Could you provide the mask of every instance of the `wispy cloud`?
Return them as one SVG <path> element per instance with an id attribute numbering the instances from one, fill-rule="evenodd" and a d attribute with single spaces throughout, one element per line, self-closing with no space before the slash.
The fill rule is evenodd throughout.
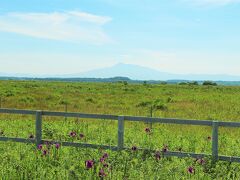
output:
<path id="1" fill-rule="evenodd" d="M 88 13 L 77 11 L 69 11 L 67 12 L 63 12 L 41 13 L 8 13 L 0 16 L 0 31 L 16 33 L 33 37 L 40 38 L 73 42 L 77 43 L 84 42 L 96 44 L 101 44 L 111 42 L 111 40 L 103 30 L 103 25 L 111 21 L 111 17 L 100 16 Z"/>
<path id="2" fill-rule="evenodd" d="M 228 4 L 240 2 L 240 0 L 183 0 L 183 1 L 192 3 L 193 4 L 202 6 L 206 6 L 211 5 L 209 6 L 218 5 L 216 6 L 228 5 Z"/>

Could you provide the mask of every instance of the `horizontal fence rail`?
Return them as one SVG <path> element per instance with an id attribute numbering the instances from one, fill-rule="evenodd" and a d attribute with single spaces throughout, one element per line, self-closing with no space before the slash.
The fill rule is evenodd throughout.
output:
<path id="1" fill-rule="evenodd" d="M 35 139 L 14 138 L 10 137 L 0 137 L 0 141 L 8 141 L 24 143 L 34 143 L 38 146 L 40 144 L 48 142 L 55 143 L 59 143 L 63 146 L 79 147 L 83 148 L 104 149 L 109 149 L 114 151 L 121 150 L 126 150 L 130 148 L 124 147 L 124 121 L 139 122 L 157 123 L 164 124 L 191 125 L 198 126 L 208 126 L 212 127 L 212 154 L 199 154 L 188 152 L 176 152 L 172 151 L 162 152 L 164 156 L 168 157 L 172 156 L 181 158 L 184 157 L 200 158 L 207 157 L 212 157 L 214 162 L 218 160 L 224 161 L 235 162 L 240 162 L 240 157 L 236 157 L 224 156 L 218 154 L 218 138 L 219 130 L 218 132 L 219 127 L 226 127 L 235 128 L 240 127 L 240 123 L 236 122 L 224 122 L 205 120 L 188 120 L 184 119 L 164 118 L 143 117 L 131 116 L 120 116 L 114 115 L 96 114 L 92 114 L 69 112 L 55 112 L 49 111 L 29 110 L 9 109 L 5 109 L 1 108 L 0 113 L 5 114 L 35 115 L 36 119 L 36 135 Z M 69 117 L 75 118 L 73 117 L 81 118 L 105 120 L 114 120 L 118 121 L 118 142 L 117 146 L 113 146 L 92 144 L 83 143 L 65 142 L 50 141 L 42 139 L 42 117 L 44 116 Z M 138 149 L 140 150 L 154 151 L 155 150 L 143 149 Z"/>

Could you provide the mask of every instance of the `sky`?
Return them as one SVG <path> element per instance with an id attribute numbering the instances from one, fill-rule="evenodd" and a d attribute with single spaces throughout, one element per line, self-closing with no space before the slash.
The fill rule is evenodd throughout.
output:
<path id="1" fill-rule="evenodd" d="M 184 74 L 219 74 L 240 75 L 240 0 L 124 0 L 34 0 L 28 1 L 12 0 L 10 1 L 0 1 L 0 73 L 11 73 L 48 75 L 78 73 L 98 68 L 109 67 L 118 63 L 134 64 L 149 67 L 164 72 Z"/>

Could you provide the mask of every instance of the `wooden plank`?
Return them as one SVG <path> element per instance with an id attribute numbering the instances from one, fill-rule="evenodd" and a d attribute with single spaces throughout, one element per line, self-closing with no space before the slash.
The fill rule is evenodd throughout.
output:
<path id="1" fill-rule="evenodd" d="M 124 146 L 124 116 L 119 116 L 118 119 L 118 150 L 122 150 Z"/>
<path id="2" fill-rule="evenodd" d="M 72 113 L 68 112 L 70 113 L 62 112 L 57 112 L 43 111 L 42 115 L 47 116 L 55 116 L 70 117 L 86 118 L 99 119 L 105 119 L 114 120 L 118 120 L 118 116 L 114 115 L 108 115 L 96 114 L 92 114 L 76 113 Z"/>
<path id="3" fill-rule="evenodd" d="M 212 124 L 212 155 L 213 161 L 217 161 L 218 159 L 218 121 L 213 121 Z"/>
<path id="4" fill-rule="evenodd" d="M 235 162 L 240 163 L 240 157 L 236 157 L 224 156 L 219 156 L 218 159 L 222 161 Z"/>
<path id="5" fill-rule="evenodd" d="M 54 144 L 58 143 L 62 145 L 63 146 L 67 146 L 81 148 L 85 148 L 100 149 L 108 149 L 116 151 L 118 148 L 116 146 L 100 145 L 93 144 L 83 143 L 66 142 L 53 141 L 47 140 L 42 140 L 42 143 L 46 143 L 49 142 Z"/>
<path id="6" fill-rule="evenodd" d="M 162 152 L 160 151 L 164 157 L 177 157 L 181 158 L 185 157 L 198 158 L 202 158 L 211 156 L 212 155 L 206 154 L 196 153 L 184 152 L 180 152 L 172 151 Z M 156 152 L 158 151 L 156 150 L 151 150 L 153 149 L 149 150 L 151 149 L 138 148 L 138 150 L 144 151 L 148 151 L 153 153 Z M 129 148 L 125 147 L 124 149 L 126 150 L 130 150 Z"/>
<path id="7" fill-rule="evenodd" d="M 125 116 L 125 120 L 130 121 L 140 121 L 145 122 L 147 121 L 151 123 L 163 123 L 170 124 L 195 125 L 208 126 L 212 126 L 212 121 L 204 120 L 189 120 L 185 119 L 165 118 L 159 118 L 141 117 L 129 116 Z M 42 111 L 42 115 L 49 116 L 53 116 L 72 117 L 86 118 L 99 119 L 105 119 L 118 120 L 118 116 L 117 115 L 113 115 L 93 114 L 78 113 L 66 112 L 56 112 L 46 111 Z M 35 115 L 37 111 L 33 110 L 26 110 L 12 109 L 2 108 L 1 110 L 0 108 L 0 113 L 17 114 L 24 114 Z M 238 122 L 219 122 L 219 126 L 228 127 L 240 127 L 240 123 Z"/>
<path id="8" fill-rule="evenodd" d="M 63 142 L 53 141 L 46 140 L 42 140 L 41 143 L 43 143 L 50 142 L 54 144 L 59 143 L 63 146 L 71 147 L 84 148 L 103 149 L 109 149 L 114 151 L 118 150 L 118 147 L 114 146 L 102 145 L 89 144 L 83 143 Z M 179 152 L 170 151 L 163 153 L 164 158 L 165 157 L 177 157 L 182 158 L 186 157 L 197 158 L 202 158 L 212 156 L 208 154 L 201 154 L 185 152 Z M 0 141 L 6 141 L 24 143 L 35 143 L 35 140 L 33 139 L 16 138 L 8 137 L 0 137 Z M 240 157 L 221 156 L 218 156 L 218 160 L 231 162 L 235 162 L 240 163 Z M 152 150 L 139 148 L 139 150 L 144 150 L 152 152 L 156 152 L 156 150 Z M 126 150 L 130 150 L 130 148 L 123 148 Z"/>
<path id="9" fill-rule="evenodd" d="M 212 126 L 212 121 L 202 120 L 186 120 L 182 119 L 166 118 L 157 118 L 141 117 L 125 116 L 124 115 L 125 119 L 125 120 L 130 121 L 138 121 L 156 123 L 162 123 L 171 124 L 192 125 L 211 126 Z"/>
<path id="10" fill-rule="evenodd" d="M 36 120 L 35 124 L 36 122 L 36 128 L 35 126 L 36 130 L 35 128 L 36 134 L 36 145 L 37 147 L 40 143 L 41 145 L 42 135 L 42 111 L 37 111 L 36 114 Z"/>
<path id="11" fill-rule="evenodd" d="M 233 127 L 237 128 L 240 127 L 240 123 L 238 122 L 219 122 L 219 126 L 226 127 L 230 127 L 235 128 Z"/>
<path id="12" fill-rule="evenodd" d="M 0 141 L 6 141 L 4 142 L 9 141 L 23 143 L 35 143 L 35 139 L 30 139 L 20 138 L 6 137 L 0 137 Z"/>
<path id="13" fill-rule="evenodd" d="M 26 110 L 12 109 L 2 109 L 4 108 L 0 109 L 0 113 L 15 114 L 22 114 L 35 115 L 36 111 L 30 110 Z"/>
<path id="14" fill-rule="evenodd" d="M 203 158 L 211 155 L 204 154 L 200 154 L 185 152 L 179 152 L 169 151 L 162 154 L 167 157 L 172 157 L 172 156 L 181 158 L 186 157 L 197 158 L 201 159 L 199 158 Z"/>

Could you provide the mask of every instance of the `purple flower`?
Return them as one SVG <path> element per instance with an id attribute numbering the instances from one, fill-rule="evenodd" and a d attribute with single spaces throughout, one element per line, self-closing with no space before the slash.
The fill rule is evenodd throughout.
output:
<path id="1" fill-rule="evenodd" d="M 45 156 L 49 153 L 48 152 L 47 150 L 43 150 L 42 153 L 43 156 Z"/>
<path id="2" fill-rule="evenodd" d="M 168 151 L 168 146 L 166 145 L 164 145 L 163 149 L 162 147 L 162 152 L 164 152 L 164 153 Z"/>
<path id="3" fill-rule="evenodd" d="M 133 150 L 131 151 L 136 151 L 137 149 L 136 145 L 135 147 L 134 145 L 131 149 Z"/>
<path id="4" fill-rule="evenodd" d="M 30 134 L 29 137 L 29 139 L 34 139 L 34 135 L 32 134 Z"/>
<path id="5" fill-rule="evenodd" d="M 155 151 L 155 156 L 156 160 L 160 160 L 161 158 L 161 154 L 158 150 L 156 153 Z"/>
<path id="6" fill-rule="evenodd" d="M 197 162 L 201 165 L 205 164 L 205 161 L 202 157 L 201 159 L 197 159 Z"/>
<path id="7" fill-rule="evenodd" d="M 43 146 L 42 144 L 39 144 L 37 147 L 38 150 L 42 150 Z"/>
<path id="8" fill-rule="evenodd" d="M 45 141 L 45 145 L 47 146 L 51 144 L 50 143 L 49 141 Z"/>
<path id="9" fill-rule="evenodd" d="M 152 132 L 151 131 L 151 129 L 147 127 L 146 129 L 145 127 L 145 132 L 148 133 Z"/>
<path id="10" fill-rule="evenodd" d="M 193 174 L 195 170 L 194 171 L 194 167 L 190 167 L 192 166 L 188 167 L 187 171 L 189 172 L 187 173 Z"/>
<path id="11" fill-rule="evenodd" d="M 70 138 L 71 137 L 75 137 L 77 135 L 76 132 L 73 131 L 69 133 Z"/>
<path id="12" fill-rule="evenodd" d="M 55 143 L 55 148 L 58 149 L 60 148 L 60 144 L 58 142 L 56 145 Z"/>
<path id="13" fill-rule="evenodd" d="M 93 167 L 94 163 L 94 161 L 92 160 L 87 160 L 86 162 L 85 160 L 85 165 L 87 169 L 91 169 Z"/>
<path id="14" fill-rule="evenodd" d="M 105 159 L 106 158 L 101 157 L 100 160 L 101 163 L 104 163 Z"/>
<path id="15" fill-rule="evenodd" d="M 52 144 L 53 143 L 49 141 L 45 141 L 45 145 L 47 146 L 47 149 L 50 149 Z"/>
<path id="16" fill-rule="evenodd" d="M 104 169 L 100 169 L 99 173 L 99 177 L 105 177 L 106 176 L 106 172 L 105 174 Z"/>
<path id="17" fill-rule="evenodd" d="M 104 163 L 103 166 L 104 168 L 108 168 L 110 166 L 106 163 Z"/>
<path id="18" fill-rule="evenodd" d="M 108 158 L 109 154 L 108 156 L 108 153 L 104 153 L 102 157 L 105 159 Z"/>
<path id="19" fill-rule="evenodd" d="M 82 133 L 81 132 L 79 136 L 81 140 L 82 139 L 84 138 L 84 134 Z"/>

